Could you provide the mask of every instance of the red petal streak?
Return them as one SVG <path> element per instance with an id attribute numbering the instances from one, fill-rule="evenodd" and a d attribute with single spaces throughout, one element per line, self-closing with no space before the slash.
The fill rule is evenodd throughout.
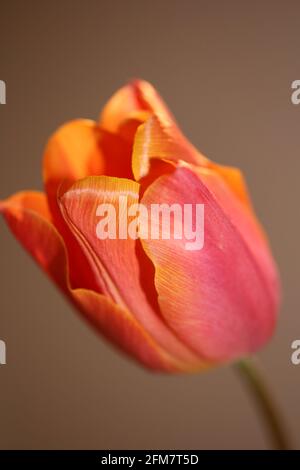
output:
<path id="1" fill-rule="evenodd" d="M 205 204 L 205 236 L 203 249 L 198 251 L 186 251 L 185 246 L 186 240 L 142 240 L 146 252 L 155 265 L 156 271 L 155 282 L 162 314 L 168 324 L 184 342 L 204 358 L 221 361 L 229 360 L 254 351 L 264 344 L 271 334 L 275 323 L 277 303 L 269 288 L 270 284 L 267 279 L 271 272 L 265 272 L 257 260 L 261 255 L 259 246 L 256 258 L 209 190 L 193 172 L 186 168 L 177 168 L 173 174 L 161 177 L 150 186 L 142 198 L 142 203 L 148 206 L 153 203 L 182 204 Z"/>
<path id="2" fill-rule="evenodd" d="M 266 236 L 255 215 L 249 201 L 247 204 L 243 198 L 237 198 L 236 195 L 226 183 L 220 174 L 213 171 L 201 168 L 196 170 L 201 180 L 209 190 L 220 206 L 236 230 L 242 237 L 258 267 L 262 277 L 264 277 L 267 290 L 275 305 L 279 303 L 279 283 L 277 269 L 274 262 Z"/>

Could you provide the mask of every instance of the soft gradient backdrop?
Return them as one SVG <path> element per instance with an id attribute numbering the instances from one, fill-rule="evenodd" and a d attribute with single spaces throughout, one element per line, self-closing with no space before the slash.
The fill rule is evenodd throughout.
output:
<path id="1" fill-rule="evenodd" d="M 260 355 L 268 378 L 291 426 L 296 447 L 300 448 L 300 367 L 290 364 L 291 342 L 300 338 L 299 264 L 300 136 L 300 108 L 291 104 L 291 81 L 300 78 L 299 62 L 300 42 L 300 2 L 291 0 L 284 2 L 263 1 L 135 0 L 28 1 L 2 0 L 0 6 L 0 78 L 7 82 L 7 104 L 0 106 L 1 199 L 22 188 L 41 188 L 41 158 L 46 138 L 63 122 L 76 117 L 96 118 L 107 98 L 128 79 L 137 76 L 151 81 L 167 101 L 186 134 L 201 151 L 217 162 L 240 166 L 245 173 L 257 211 L 267 229 L 282 276 L 284 299 L 276 336 Z M 253 405 L 239 380 L 229 367 L 197 376 L 169 376 L 151 375 L 114 351 L 79 318 L 17 243 L 1 219 L 0 242 L 1 251 L 0 286 L 0 338 L 7 342 L 7 365 L 0 368 L 0 448 L 106 448 L 110 449 L 165 448 L 175 449 L 264 448 L 268 445 Z"/>

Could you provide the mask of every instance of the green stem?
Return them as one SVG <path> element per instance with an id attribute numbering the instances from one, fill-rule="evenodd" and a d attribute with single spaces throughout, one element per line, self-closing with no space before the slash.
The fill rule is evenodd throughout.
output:
<path id="1" fill-rule="evenodd" d="M 242 378 L 248 387 L 259 409 L 266 426 L 275 449 L 280 450 L 288 450 L 290 447 L 286 433 L 277 407 L 261 375 L 251 360 L 247 359 L 248 360 L 243 360 L 235 364 L 235 367 Z"/>

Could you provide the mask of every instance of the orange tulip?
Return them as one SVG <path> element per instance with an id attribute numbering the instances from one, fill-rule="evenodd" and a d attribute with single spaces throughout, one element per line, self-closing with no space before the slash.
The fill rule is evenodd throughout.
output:
<path id="1" fill-rule="evenodd" d="M 272 334 L 277 317 L 279 286 L 276 269 L 266 238 L 253 212 L 242 175 L 238 169 L 217 165 L 198 152 L 185 138 L 165 104 L 150 84 L 143 81 L 133 81 L 119 90 L 104 107 L 99 122 L 75 120 L 64 125 L 51 137 L 46 147 L 43 164 L 44 193 L 29 191 L 17 193 L 1 203 L 0 208 L 11 230 L 24 247 L 90 323 L 109 340 L 150 369 L 170 372 L 199 370 L 250 354 L 265 344 Z M 95 235 L 97 206 L 104 202 L 115 203 L 119 195 L 126 195 L 129 201 L 140 201 L 147 207 L 155 203 L 205 204 L 205 241 L 203 249 L 195 251 L 185 250 L 181 239 L 132 239 L 100 240 Z"/>

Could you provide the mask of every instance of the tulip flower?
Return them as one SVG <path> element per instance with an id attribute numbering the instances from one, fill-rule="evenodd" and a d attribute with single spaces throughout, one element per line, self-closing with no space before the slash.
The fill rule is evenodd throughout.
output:
<path id="1" fill-rule="evenodd" d="M 1 202 L 0 209 L 13 234 L 75 307 L 102 335 L 140 363 L 153 370 L 168 372 L 182 372 L 197 371 L 244 357 L 260 349 L 271 337 L 276 323 L 279 295 L 278 275 L 266 236 L 254 213 L 242 174 L 238 169 L 216 164 L 200 153 L 183 135 L 171 113 L 153 87 L 147 82 L 136 80 L 121 88 L 106 104 L 98 122 L 80 119 L 69 122 L 58 129 L 47 143 L 43 160 L 43 176 L 45 192 L 29 191 L 19 192 Z M 100 239 L 96 237 L 97 207 L 103 203 L 115 204 L 119 196 L 125 196 L 130 203 L 141 202 L 146 208 L 154 204 L 203 204 L 205 208 L 205 240 L 202 250 L 188 251 L 180 239 Z M 119 225 L 121 219 L 128 216 L 119 211 Z"/>

